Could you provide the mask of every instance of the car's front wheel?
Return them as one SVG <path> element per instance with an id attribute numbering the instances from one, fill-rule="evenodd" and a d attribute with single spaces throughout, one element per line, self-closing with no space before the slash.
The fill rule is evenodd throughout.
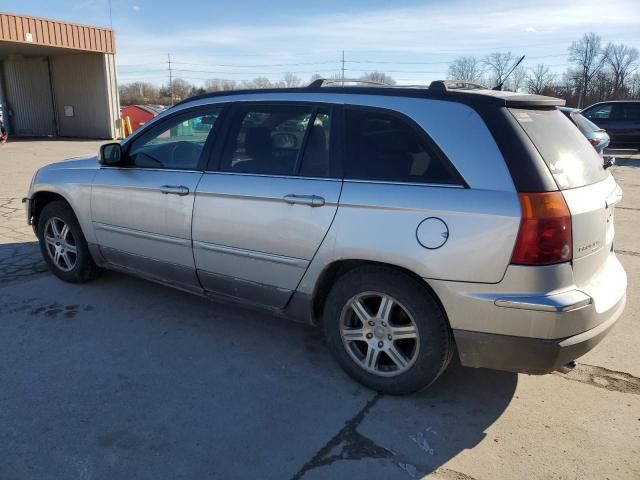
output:
<path id="1" fill-rule="evenodd" d="M 361 383 L 380 392 L 394 394 L 408 394 L 419 390 L 433 383 L 446 368 L 451 359 L 454 349 L 450 328 L 441 308 L 431 292 L 420 282 L 403 272 L 380 266 L 371 265 L 354 269 L 338 279 L 332 288 L 326 301 L 323 318 L 323 328 L 328 345 L 345 371 Z"/>
<path id="2" fill-rule="evenodd" d="M 75 283 L 87 282 L 98 276 L 99 270 L 91 257 L 86 240 L 73 211 L 66 202 L 60 200 L 47 203 L 39 215 L 37 229 L 40 247 L 44 258 L 50 269 L 56 276 L 65 281 Z"/>

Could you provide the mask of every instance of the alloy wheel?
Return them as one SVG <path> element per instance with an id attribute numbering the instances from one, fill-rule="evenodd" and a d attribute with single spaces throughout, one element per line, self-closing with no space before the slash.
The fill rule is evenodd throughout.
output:
<path id="1" fill-rule="evenodd" d="M 44 229 L 44 239 L 46 250 L 56 267 L 65 272 L 71 271 L 75 267 L 77 259 L 77 248 L 75 239 L 67 224 L 63 220 L 58 217 L 51 217 L 46 221 Z"/>
<path id="2" fill-rule="evenodd" d="M 418 356 L 419 350 L 419 334 L 416 322 L 407 309 L 397 300 L 386 294 L 375 292 L 365 292 L 355 296 L 348 301 L 343 309 L 340 320 L 341 336 L 343 344 L 350 356 L 360 367 L 373 374 L 383 376 L 394 376 L 402 374 L 412 366 Z"/>

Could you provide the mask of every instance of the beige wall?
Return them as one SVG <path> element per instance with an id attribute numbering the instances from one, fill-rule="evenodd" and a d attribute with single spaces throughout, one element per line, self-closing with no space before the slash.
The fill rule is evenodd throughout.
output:
<path id="1" fill-rule="evenodd" d="M 88 53 L 56 56 L 50 57 L 51 77 L 55 113 L 59 136 L 94 138 L 115 138 L 117 121 L 119 116 L 117 85 L 113 55 L 105 54 Z M 70 112 L 65 107 L 73 107 L 73 116 L 66 116 Z"/>

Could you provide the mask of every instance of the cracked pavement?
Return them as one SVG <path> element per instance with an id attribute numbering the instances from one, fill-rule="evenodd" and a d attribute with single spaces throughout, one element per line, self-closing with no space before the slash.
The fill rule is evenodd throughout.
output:
<path id="1" fill-rule="evenodd" d="M 358 479 L 362 478 L 459 480 L 526 479 L 640 479 L 640 286 L 640 158 L 623 153 L 614 173 L 625 193 L 616 215 L 616 246 L 629 277 L 628 306 L 617 328 L 570 373 L 534 376 L 462 368 L 456 362 L 431 389 L 409 397 L 381 396 L 353 382 L 340 370 L 324 346 L 316 329 L 241 308 L 223 305 L 120 274 L 107 273 L 89 284 L 71 285 L 59 281 L 45 271 L 32 230 L 25 224 L 21 201 L 33 171 L 41 165 L 68 156 L 95 151 L 99 142 L 32 141 L 10 143 L 0 150 L 0 394 L 0 479 L 172 479 L 179 478 Z"/>

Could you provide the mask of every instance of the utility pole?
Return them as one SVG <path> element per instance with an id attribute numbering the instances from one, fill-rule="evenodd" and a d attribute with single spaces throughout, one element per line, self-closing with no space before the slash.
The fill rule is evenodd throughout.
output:
<path id="1" fill-rule="evenodd" d="M 170 92 L 171 104 L 172 106 L 174 103 L 174 96 L 172 78 L 172 71 L 170 53 L 168 53 L 168 61 L 169 81 L 169 88 Z"/>
<path id="2" fill-rule="evenodd" d="M 108 0 L 109 18 L 110 29 L 113 30 L 112 13 L 112 7 L 111 0 Z"/>
<path id="3" fill-rule="evenodd" d="M 344 87 L 345 69 L 345 59 L 344 50 L 342 50 L 342 67 L 341 71 L 342 71 L 341 75 L 342 81 L 342 87 Z"/>

